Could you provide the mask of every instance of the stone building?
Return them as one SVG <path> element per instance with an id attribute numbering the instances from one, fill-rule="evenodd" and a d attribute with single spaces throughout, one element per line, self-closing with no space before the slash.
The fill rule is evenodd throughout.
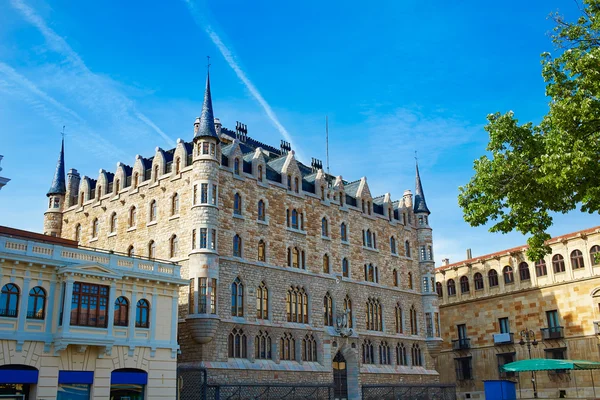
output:
<path id="1" fill-rule="evenodd" d="M 120 162 L 113 173 L 102 169 L 94 180 L 70 169 L 65 189 L 50 190 L 44 228 L 46 234 L 77 240 L 80 244 L 143 257 L 167 259 L 179 263 L 189 283 L 180 296 L 180 364 L 205 366 L 212 382 L 325 383 L 337 382 L 338 397 L 359 398 L 360 384 L 438 381 L 433 359 L 440 344 L 437 297 L 434 288 L 434 267 L 429 214 L 417 168 L 415 196 L 408 190 L 396 201 L 390 195 L 372 196 L 365 177 L 351 182 L 324 173 L 321 161 L 313 159 L 309 166 L 298 161 L 289 143 L 283 142 L 279 148 L 263 144 L 248 136 L 247 126 L 238 122 L 235 131 L 224 128 L 214 116 L 208 77 L 201 116 L 196 119 L 190 142 L 178 139 L 176 148 L 168 150 L 157 148 L 153 157 L 137 156 L 132 166 Z M 61 158 L 58 169 L 65 167 Z"/>
<path id="2" fill-rule="evenodd" d="M 533 330 L 537 345 L 530 345 L 532 358 L 574 359 L 600 361 L 599 340 L 600 304 L 600 226 L 554 238 L 547 242 L 552 252 L 542 260 L 529 260 L 525 253 L 527 246 L 513 248 L 451 264 L 446 261 L 436 271 L 436 288 L 440 301 L 443 347 L 437 359 L 441 382 L 456 383 L 459 398 L 483 399 L 483 379 L 513 379 L 518 383 L 517 387 L 524 398 L 533 398 L 533 386 L 530 373 L 522 373 L 520 377 L 500 372 L 499 367 L 506 363 L 530 358 L 527 346 L 520 344 L 522 330 Z M 539 372 L 534 375 L 539 398 L 593 397 L 593 388 L 589 371 L 562 372 Z M 600 381 L 596 375 L 596 384 Z"/>
<path id="3" fill-rule="evenodd" d="M 92 399 L 136 400 L 176 398 L 177 322 L 179 287 L 188 283 L 180 278 L 180 267 L 174 263 L 154 261 L 80 248 L 75 241 L 8 228 L 0 226 L 0 398 L 32 400 L 36 399 L 81 400 Z"/>

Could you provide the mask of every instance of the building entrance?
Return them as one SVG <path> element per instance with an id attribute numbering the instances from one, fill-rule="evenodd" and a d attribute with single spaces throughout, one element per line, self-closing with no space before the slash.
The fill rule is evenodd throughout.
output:
<path id="1" fill-rule="evenodd" d="M 334 400 L 348 400 L 347 375 L 347 364 L 345 359 L 339 351 L 334 358 L 332 364 L 333 369 L 334 391 Z"/>

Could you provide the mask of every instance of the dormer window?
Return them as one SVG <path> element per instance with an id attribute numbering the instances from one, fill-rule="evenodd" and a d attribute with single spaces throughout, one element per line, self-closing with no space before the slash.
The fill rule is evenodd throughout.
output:
<path id="1" fill-rule="evenodd" d="M 367 202 L 367 209 L 368 215 L 371 215 L 371 202 L 369 202 L 371 201 Z"/>
<path id="2" fill-rule="evenodd" d="M 294 189 L 295 193 L 299 193 L 299 180 L 297 176 L 294 180 Z"/>
<path id="3" fill-rule="evenodd" d="M 261 165 L 259 165 L 257 169 L 257 178 L 259 182 L 262 182 L 263 180 L 263 166 Z"/>
<path id="4" fill-rule="evenodd" d="M 237 158 L 235 158 L 234 163 L 234 174 L 236 175 L 240 175 L 240 160 Z"/>
<path id="5" fill-rule="evenodd" d="M 343 208 L 344 204 L 344 196 L 341 192 L 340 195 L 340 206 L 342 206 Z"/>
<path id="6" fill-rule="evenodd" d="M 209 155 L 209 143 L 207 142 L 203 142 L 202 145 L 202 154 L 205 155 Z"/>
<path id="7" fill-rule="evenodd" d="M 214 143 L 211 143 L 210 146 L 210 154 L 211 156 L 215 156 L 216 152 L 216 147 Z"/>
<path id="8" fill-rule="evenodd" d="M 324 201 L 325 199 L 325 187 L 323 186 L 321 186 L 321 200 Z"/>

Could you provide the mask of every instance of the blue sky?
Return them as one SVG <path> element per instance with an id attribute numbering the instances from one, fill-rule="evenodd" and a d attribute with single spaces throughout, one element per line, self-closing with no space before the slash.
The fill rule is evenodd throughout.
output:
<path id="1" fill-rule="evenodd" d="M 505 235 L 487 233 L 487 227 L 471 228 L 464 222 L 457 202 L 458 186 L 467 183 L 472 174 L 473 160 L 484 154 L 488 136 L 482 129 L 488 113 L 513 110 L 521 121 L 538 121 L 547 109 L 539 54 L 553 49 L 547 33 L 553 28 L 547 14 L 558 10 L 571 19 L 578 15 L 574 1 L 506 1 L 500 4 L 478 1 L 391 1 L 378 3 L 323 1 L 286 2 L 274 1 L 131 1 L 75 2 L 64 0 L 9 0 L 0 2 L 0 154 L 4 155 L 2 175 L 13 179 L 0 193 L 0 224 L 41 232 L 46 199 L 58 152 L 62 125 L 66 125 L 66 165 L 96 179 L 100 167 L 114 172 L 118 160 L 132 165 L 136 154 L 153 155 L 155 147 L 171 148 L 177 138 L 191 139 L 194 119 L 200 112 L 206 69 L 206 55 L 211 55 L 211 77 L 215 114 L 227 128 L 239 121 L 248 125 L 249 135 L 277 147 L 281 139 L 289 138 L 302 160 L 325 159 L 325 116 L 329 115 L 331 172 L 352 181 L 366 175 L 373 195 L 389 192 L 398 199 L 406 188 L 414 191 L 414 150 L 418 151 L 421 174 L 434 230 L 436 262 L 447 256 L 453 261 L 464 259 L 466 247 L 479 255 L 523 244 L 526 238 L 517 233 Z M 598 217 L 575 212 L 557 217 L 550 233 L 556 235 L 598 225 Z"/>

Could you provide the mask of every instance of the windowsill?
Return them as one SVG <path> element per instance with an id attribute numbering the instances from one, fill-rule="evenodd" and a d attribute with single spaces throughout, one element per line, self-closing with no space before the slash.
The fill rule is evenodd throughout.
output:
<path id="1" fill-rule="evenodd" d="M 139 193 L 139 185 L 138 187 L 130 189 L 129 191 L 129 195 L 131 195 Z"/>
<path id="2" fill-rule="evenodd" d="M 131 232 L 136 230 L 136 229 L 135 225 L 134 227 L 131 227 L 127 229 L 127 232 Z"/>
<path id="3" fill-rule="evenodd" d="M 107 237 L 113 237 L 117 236 L 117 233 L 116 232 L 112 232 L 108 234 Z"/>
<path id="4" fill-rule="evenodd" d="M 341 244 L 348 246 L 351 244 L 349 242 L 345 240 L 341 240 Z"/>
<path id="5" fill-rule="evenodd" d="M 331 241 L 331 238 L 330 237 L 321 235 L 321 239 L 329 241 Z"/>
<path id="6" fill-rule="evenodd" d="M 159 185 L 159 181 L 157 180 L 153 182 L 149 185 L 149 189 L 150 188 L 158 187 Z"/>
<path id="7" fill-rule="evenodd" d="M 238 174 L 233 173 L 233 178 L 237 180 L 244 181 L 246 180 L 240 175 L 236 175 Z"/>
<path id="8" fill-rule="evenodd" d="M 98 241 L 98 237 L 96 237 L 91 239 L 90 238 L 89 243 L 97 242 Z"/>
<path id="9" fill-rule="evenodd" d="M 258 218 L 257 223 L 263 225 L 268 226 L 269 224 L 268 220 L 264 220 L 264 221 L 259 219 Z"/>
<path id="10" fill-rule="evenodd" d="M 268 183 L 265 182 L 263 178 L 263 181 L 258 181 L 257 179 L 257 185 L 258 185 L 264 188 L 268 188 L 269 187 Z"/>
<path id="11" fill-rule="evenodd" d="M 245 217 L 242 215 L 234 213 L 232 216 L 234 216 L 232 217 L 238 219 L 242 220 L 245 220 Z"/>
<path id="12" fill-rule="evenodd" d="M 157 225 L 157 221 L 155 220 L 153 221 L 151 221 L 146 224 L 147 227 L 151 227 L 152 226 Z"/>
<path id="13" fill-rule="evenodd" d="M 374 252 L 379 253 L 379 250 L 374 248 L 363 246 L 361 247 L 365 250 L 366 250 Z"/>
<path id="14" fill-rule="evenodd" d="M 179 173 L 175 173 L 173 177 L 172 177 L 170 181 L 174 181 L 179 180 L 182 178 L 181 170 Z"/>
<path id="15" fill-rule="evenodd" d="M 306 197 L 304 195 L 302 192 L 296 192 L 292 190 L 286 189 L 288 195 L 302 199 Z"/>
<path id="16" fill-rule="evenodd" d="M 286 227 L 286 230 L 290 232 L 296 233 L 298 234 L 307 235 L 307 232 L 303 230 L 291 228 L 292 227 Z"/>
<path id="17" fill-rule="evenodd" d="M 396 253 L 391 253 L 391 256 L 394 257 L 399 258 L 399 255 Z"/>
<path id="18" fill-rule="evenodd" d="M 339 210 L 345 212 L 349 212 L 349 210 L 346 205 L 342 205 L 344 206 L 340 206 Z"/>
<path id="19" fill-rule="evenodd" d="M 138 329 L 146 331 L 150 329 L 150 327 L 143 327 L 135 326 L 135 329 L 138 330 Z"/>
<path id="20" fill-rule="evenodd" d="M 178 214 L 176 214 L 171 216 L 167 219 L 170 221 L 174 220 L 179 219 L 180 215 Z"/>

